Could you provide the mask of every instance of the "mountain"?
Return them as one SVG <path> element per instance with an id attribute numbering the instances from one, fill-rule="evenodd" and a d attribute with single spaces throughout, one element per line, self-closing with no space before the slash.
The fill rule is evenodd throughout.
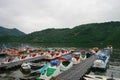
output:
<path id="1" fill-rule="evenodd" d="M 32 42 L 35 43 L 33 42 L 37 43 L 35 42 L 46 43 L 54 43 L 58 42 L 56 43 L 60 42 L 64 42 L 64 40 L 65 36 L 69 36 L 65 34 L 68 34 L 70 30 L 69 28 L 62 29 L 58 29 L 50 28 L 52 29 L 48 29 L 41 31 L 34 32 L 23 37 L 22 37 L 21 41 L 25 42 L 24 41 Z"/>
<path id="2" fill-rule="evenodd" d="M 65 44 L 67 47 L 67 45 L 82 46 L 105 46 L 110 44 L 117 47 L 118 45 L 120 48 L 120 36 L 119 38 L 120 32 L 120 22 L 106 22 L 104 23 L 95 23 L 80 25 L 75 27 L 71 29 L 67 28 L 63 29 L 53 29 L 55 28 L 48 29 L 41 31 L 34 32 L 30 34 L 24 36 L 20 38 L 21 43 L 22 42 L 35 43 L 44 43 L 42 44 L 46 43 L 50 44 L 51 43 L 58 43 L 58 45 L 61 44 Z"/>
<path id="3" fill-rule="evenodd" d="M 21 36 L 26 34 L 22 32 L 15 28 L 11 29 L 10 29 L 0 26 L 0 36 Z"/>
<path id="4" fill-rule="evenodd" d="M 85 24 L 77 26 L 71 29 L 67 28 L 61 29 L 57 29 L 53 28 L 40 31 L 34 32 L 33 33 L 21 36 L 12 37 L 4 36 L 1 38 L 0 39 L 1 42 L 15 42 L 28 43 L 32 44 L 31 43 L 35 44 L 35 43 L 39 45 L 43 45 L 50 46 L 54 45 L 55 46 L 59 46 L 63 45 L 64 47 L 67 46 L 84 47 L 92 47 L 96 46 L 101 47 L 105 47 L 107 45 L 112 45 L 117 48 L 120 48 L 120 22 L 118 21 L 114 22 L 110 22 L 98 23 Z"/>

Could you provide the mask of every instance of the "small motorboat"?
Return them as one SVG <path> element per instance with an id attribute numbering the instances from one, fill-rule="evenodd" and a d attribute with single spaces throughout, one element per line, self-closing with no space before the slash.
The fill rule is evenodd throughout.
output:
<path id="1" fill-rule="evenodd" d="M 1 66 L 3 64 L 11 63 L 14 59 L 14 57 L 6 57 L 8 58 L 4 58 L 1 62 Z"/>
<path id="2" fill-rule="evenodd" d="M 101 69 L 105 71 L 106 71 L 109 66 L 109 56 L 108 56 L 103 53 L 101 53 L 100 55 L 99 53 L 97 60 L 95 60 L 93 65 L 92 68 L 94 69 L 99 68 L 97 69 Z"/>
<path id="3" fill-rule="evenodd" d="M 46 64 L 44 63 L 31 63 L 31 65 L 30 65 L 32 70 L 38 69 L 44 66 Z"/>
<path id="4" fill-rule="evenodd" d="M 112 45 L 108 45 L 107 48 L 108 49 L 109 49 L 112 54 L 113 49 Z"/>
<path id="5" fill-rule="evenodd" d="M 43 52 L 39 52 L 38 55 L 41 56 L 45 55 L 45 53 Z"/>
<path id="6" fill-rule="evenodd" d="M 57 59 L 60 61 L 60 68 L 61 72 L 65 71 L 72 67 L 73 66 L 72 57 L 71 55 L 63 55 L 65 56 L 61 56 L 61 57 Z"/>
<path id="7" fill-rule="evenodd" d="M 87 59 L 86 58 L 86 51 L 85 50 L 81 50 L 80 53 L 81 53 L 80 58 L 83 60 Z"/>
<path id="8" fill-rule="evenodd" d="M 52 60 L 49 65 L 45 72 L 45 74 L 41 74 L 40 77 L 37 77 L 36 80 L 42 80 L 40 79 L 45 80 L 50 80 L 51 78 L 56 76 L 60 74 L 61 73 L 60 70 L 59 63 L 61 63 L 57 60 Z"/>
<path id="9" fill-rule="evenodd" d="M 32 58 L 36 57 L 38 55 L 35 53 L 31 53 L 30 56 Z"/>
<path id="10" fill-rule="evenodd" d="M 56 57 L 59 57 L 63 54 L 59 52 L 57 54 L 56 52 Z"/>
<path id="11" fill-rule="evenodd" d="M 30 75 L 33 76 L 39 75 L 40 76 L 42 74 L 44 74 L 48 67 L 49 66 L 48 63 L 46 64 L 42 67 L 38 69 L 31 72 Z"/>
<path id="12" fill-rule="evenodd" d="M 21 60 L 25 60 L 27 57 L 28 56 L 23 54 L 19 56 L 20 61 Z"/>
<path id="13" fill-rule="evenodd" d="M 31 66 L 32 64 L 28 62 L 26 62 L 22 64 L 21 67 L 21 71 L 24 72 L 31 72 Z"/>
<path id="14" fill-rule="evenodd" d="M 72 55 L 72 60 L 73 64 L 77 64 L 81 62 L 80 53 L 81 52 L 73 52 Z"/>
<path id="15" fill-rule="evenodd" d="M 6 56 L 7 54 L 8 53 L 0 52 L 0 56 Z"/>
<path id="16" fill-rule="evenodd" d="M 30 70 L 33 69 L 31 70 L 38 69 L 44 66 L 45 63 L 36 63 L 26 62 L 22 64 L 21 67 L 22 69 L 28 71 L 26 70 Z"/>
<path id="17" fill-rule="evenodd" d="M 47 53 L 45 59 L 52 60 L 50 59 L 55 59 L 56 58 L 56 54 L 54 53 Z"/>
<path id="18" fill-rule="evenodd" d="M 36 79 L 41 80 L 40 78 L 39 78 L 41 74 L 45 74 L 46 69 L 47 71 L 48 65 L 49 64 L 45 64 L 44 66 L 36 70 L 31 71 L 28 76 L 20 78 L 20 80 L 38 80 Z"/>

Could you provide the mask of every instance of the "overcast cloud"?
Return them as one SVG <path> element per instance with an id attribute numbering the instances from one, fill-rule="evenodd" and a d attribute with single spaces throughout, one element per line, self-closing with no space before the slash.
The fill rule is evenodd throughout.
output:
<path id="1" fill-rule="evenodd" d="M 16 28 L 26 33 L 30 33 L 32 32 L 41 30 L 49 28 L 72 28 L 75 26 L 82 24 L 99 22 L 118 21 L 120 21 L 120 0 L 0 0 L 0 26 L 4 26 L 8 28 Z"/>

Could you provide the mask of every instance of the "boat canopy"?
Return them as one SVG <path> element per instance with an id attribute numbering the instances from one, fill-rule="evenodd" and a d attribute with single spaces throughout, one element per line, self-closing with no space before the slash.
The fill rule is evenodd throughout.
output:
<path id="1" fill-rule="evenodd" d="M 50 61 L 50 63 L 52 66 L 56 66 L 60 64 L 61 63 L 57 60 L 54 60 Z"/>
<path id="2" fill-rule="evenodd" d="M 100 54 L 99 56 L 98 54 L 98 59 L 101 60 L 105 61 L 107 57 L 106 56 L 105 54 Z"/>
<path id="3" fill-rule="evenodd" d="M 87 52 L 84 50 L 79 51 L 82 53 L 80 54 L 85 54 Z"/>
<path id="4" fill-rule="evenodd" d="M 59 57 L 64 60 L 65 59 L 69 61 L 72 60 L 72 56 L 70 55 L 66 55 Z"/>

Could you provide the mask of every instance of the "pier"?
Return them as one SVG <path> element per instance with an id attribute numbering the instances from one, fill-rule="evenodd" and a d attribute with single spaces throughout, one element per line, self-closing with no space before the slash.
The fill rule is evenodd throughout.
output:
<path id="1" fill-rule="evenodd" d="M 84 60 L 78 64 L 75 64 L 74 66 L 67 70 L 55 77 L 54 76 L 55 80 L 60 80 L 58 79 L 63 80 L 80 80 L 78 79 L 82 78 L 83 75 L 90 69 L 93 64 L 93 63 L 97 58 L 99 56 L 95 55 L 92 55 L 92 56 Z M 32 62 L 37 60 L 41 60 L 45 59 L 45 56 L 40 56 L 38 57 L 32 58 L 24 60 L 16 61 L 17 62 L 12 62 L 5 64 L 0 65 L 0 69 L 9 69 L 14 67 L 19 66 L 23 63 L 26 62 Z"/>
<path id="2" fill-rule="evenodd" d="M 55 76 L 55 80 L 78 80 L 86 73 L 88 69 L 90 69 L 93 64 L 93 62 L 98 58 L 96 57 L 98 56 L 94 55 L 92 56 L 89 58 L 88 58 L 80 63 L 75 65 L 71 68 L 64 72 L 60 74 L 56 77 Z"/>
<path id="3" fill-rule="evenodd" d="M 44 59 L 46 57 L 44 56 L 39 56 L 37 57 L 31 58 L 23 60 L 12 62 L 4 64 L 2 64 L 0 65 L 0 69 L 8 69 L 12 68 L 16 66 L 18 66 L 25 62 L 31 62 Z"/>

